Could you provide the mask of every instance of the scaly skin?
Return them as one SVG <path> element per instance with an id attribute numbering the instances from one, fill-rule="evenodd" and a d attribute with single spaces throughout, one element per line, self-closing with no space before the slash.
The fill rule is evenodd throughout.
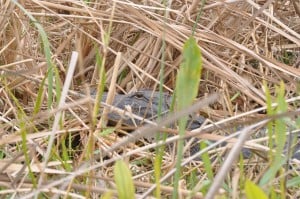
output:
<path id="1" fill-rule="evenodd" d="M 158 92 L 147 90 L 142 90 L 126 95 L 116 94 L 113 101 L 112 105 L 124 110 L 132 111 L 132 113 L 149 120 L 153 120 L 157 119 L 158 115 L 159 105 L 160 93 Z M 171 96 L 166 93 L 162 93 L 162 97 L 161 114 L 162 116 L 169 112 L 171 101 Z M 198 128 L 202 125 L 205 120 L 205 118 L 201 116 L 195 117 L 192 118 L 190 115 L 190 123 L 187 129 L 193 129 Z M 108 116 L 110 120 L 119 121 L 123 117 L 116 113 L 110 113 Z M 131 118 L 123 118 L 123 123 L 130 126 L 134 124 Z M 144 122 L 143 121 L 135 120 L 135 124 L 140 125 Z M 106 101 L 107 93 L 104 93 L 102 101 Z M 127 110 L 126 107 L 130 107 L 131 110 Z"/>
<path id="2" fill-rule="evenodd" d="M 112 105 L 119 108 L 127 111 L 131 111 L 132 113 L 141 117 L 145 119 L 152 120 L 157 119 L 158 110 L 159 105 L 160 93 L 155 91 L 147 90 L 139 90 L 141 91 L 134 92 L 126 95 L 120 94 L 116 94 L 113 101 Z M 116 112 L 108 113 L 109 120 L 116 122 L 122 119 L 122 123 L 129 126 L 135 125 L 142 125 L 144 121 L 122 116 Z M 162 117 L 168 113 L 171 103 L 171 96 L 166 93 L 162 93 L 162 102 L 161 111 Z M 205 122 L 205 118 L 201 116 L 193 117 L 190 116 L 189 124 L 187 129 L 192 130 L 198 128 Z M 300 160 L 300 153 L 297 151 L 300 151 L 300 144 L 298 142 L 294 149 L 295 149 L 292 158 Z M 249 149 L 244 148 L 242 151 L 244 157 L 250 157 L 252 154 Z M 192 155 L 199 150 L 199 145 L 197 144 L 190 149 Z M 106 101 L 107 93 L 104 93 L 103 96 L 102 101 Z M 127 110 L 129 106 L 131 110 Z"/>

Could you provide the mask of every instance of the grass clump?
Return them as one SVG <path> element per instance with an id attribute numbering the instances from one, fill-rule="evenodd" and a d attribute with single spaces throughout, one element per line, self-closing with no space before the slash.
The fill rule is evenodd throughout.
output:
<path id="1" fill-rule="evenodd" d="M 298 5 L 292 1 L 175 1 L 99 1 L 1 1 L 0 6 L 0 133 L 0 170 L 3 175 L 0 181 L 0 195 L 7 197 L 66 197 L 111 198 L 119 195 L 123 197 L 198 198 L 208 197 L 214 187 L 213 195 L 226 198 L 256 197 L 283 198 L 297 198 L 300 184 L 298 173 L 299 161 L 294 152 L 299 145 L 299 70 L 300 22 Z M 187 130 L 185 116 L 178 122 L 160 115 L 161 123 L 170 119 L 168 124 L 152 129 L 151 133 L 164 132 L 165 136 L 156 143 L 142 136 L 114 150 L 113 146 L 131 139 L 132 131 L 140 131 L 140 126 L 123 126 L 121 121 L 108 121 L 113 98 L 119 94 L 127 94 L 142 89 L 154 90 L 174 96 L 174 118 L 182 110 L 189 110 L 191 104 L 210 99 L 211 93 L 218 92 L 218 99 L 192 111 L 195 116 L 204 115 L 207 121 L 200 128 Z M 197 157 L 193 158 L 183 148 L 189 149 L 187 136 L 192 136 L 197 139 L 195 145 L 199 148 Z M 69 78 L 72 52 L 78 52 L 77 64 L 73 75 Z M 120 189 L 130 184 L 130 195 L 122 194 Z M 104 92 L 108 92 L 107 102 L 100 102 Z M 120 164 L 120 158 L 130 166 L 130 170 Z M 178 151 L 168 150 L 178 142 Z M 163 142 L 168 143 L 158 150 L 154 149 Z M 247 150 L 252 152 L 249 157 L 242 153 Z M 96 91 L 96 102 L 90 91 Z M 114 170 L 117 163 L 121 165 L 118 171 Z M 144 125 L 141 131 L 150 131 Z M 214 180 L 219 176 L 223 177 L 221 181 Z M 122 115 L 128 110 L 118 110 Z M 248 139 L 242 139 L 245 134 Z"/>

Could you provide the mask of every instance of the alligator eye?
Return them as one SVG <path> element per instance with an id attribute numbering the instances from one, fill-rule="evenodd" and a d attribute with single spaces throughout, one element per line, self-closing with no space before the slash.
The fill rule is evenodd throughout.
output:
<path id="1" fill-rule="evenodd" d="M 136 99 L 137 98 L 140 99 L 144 98 L 144 95 L 142 93 L 138 92 L 135 94 Z"/>

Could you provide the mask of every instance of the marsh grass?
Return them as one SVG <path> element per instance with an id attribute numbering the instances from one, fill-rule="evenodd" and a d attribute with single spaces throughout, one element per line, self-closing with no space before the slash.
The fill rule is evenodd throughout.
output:
<path id="1" fill-rule="evenodd" d="M 36 197 L 113 198 L 130 184 L 130 197 L 143 197 L 150 196 L 165 198 L 171 197 L 194 198 L 212 197 L 237 198 L 247 197 L 290 198 L 299 198 L 299 160 L 290 158 L 299 132 L 299 68 L 300 24 L 298 4 L 293 1 L 169 1 L 127 1 L 26 1 L 0 1 L 0 133 L 1 169 L 0 194 L 7 197 L 29 198 Z M 156 144 L 140 139 L 108 154 L 104 153 L 129 135 L 136 127 L 124 127 L 119 123 L 113 124 L 107 123 L 103 103 L 94 103 L 89 91 L 95 89 L 99 100 L 104 90 L 109 92 L 110 100 L 116 93 L 128 93 L 144 88 L 179 94 L 185 94 L 176 88 L 177 77 L 184 54 L 183 45 L 192 35 L 201 51 L 203 66 L 201 78 L 196 87 L 197 101 L 209 98 L 211 93 L 219 92 L 218 100 L 194 112 L 209 118 L 201 128 L 185 132 L 188 137 L 191 133 L 200 140 L 198 159 L 188 161 L 189 156 L 182 156 L 178 178 L 174 178 L 176 152 L 170 151 L 166 145 L 155 151 Z M 163 140 L 177 142 L 179 130 L 171 125 L 160 130 L 168 135 Z M 72 50 L 78 52 L 77 66 L 73 76 L 68 78 Z M 243 146 L 252 150 L 251 157 L 241 157 L 240 151 Z M 65 82 L 72 80 L 70 87 L 64 90 Z M 250 135 L 246 141 L 242 140 L 244 134 Z M 114 170 L 117 161 L 121 166 Z M 178 102 L 174 100 L 174 112 Z M 68 96 L 64 96 L 64 91 L 68 91 Z M 228 163 L 229 158 L 235 160 Z"/>

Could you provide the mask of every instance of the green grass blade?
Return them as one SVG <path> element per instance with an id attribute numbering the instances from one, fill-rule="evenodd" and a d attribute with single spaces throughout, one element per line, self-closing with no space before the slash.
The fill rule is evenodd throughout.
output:
<path id="1" fill-rule="evenodd" d="M 129 169 L 125 163 L 126 162 L 121 161 L 117 161 L 114 168 L 114 178 L 117 188 L 118 195 L 120 199 L 131 199 L 135 198 L 135 190 L 132 178 L 132 175 Z"/>
<path id="2" fill-rule="evenodd" d="M 201 156 L 202 160 L 204 164 L 205 171 L 209 180 L 213 180 L 214 177 L 212 167 L 213 169 L 208 153 L 208 151 L 205 151 Z M 205 149 L 207 146 L 208 145 L 204 142 L 201 142 L 200 145 L 201 150 Z"/>
<path id="3" fill-rule="evenodd" d="M 274 129 L 275 135 L 275 141 L 276 151 L 273 158 L 271 159 L 273 160 L 271 165 L 267 172 L 264 175 L 260 181 L 260 186 L 262 186 L 268 183 L 274 179 L 277 173 L 285 162 L 287 157 L 282 157 L 282 155 L 286 141 L 286 130 L 287 130 L 284 118 L 280 118 L 275 120 L 275 125 Z M 287 111 L 287 103 L 284 96 L 285 92 L 285 88 L 283 82 L 281 82 L 280 86 L 276 88 L 276 90 L 277 96 L 276 101 L 278 105 L 274 113 L 275 114 L 283 113 Z M 273 110 L 270 114 L 269 115 L 273 114 Z"/>
<path id="4" fill-rule="evenodd" d="M 30 164 L 31 164 L 31 159 L 28 152 L 29 152 L 27 144 L 27 138 L 26 123 L 23 119 L 27 117 L 21 112 L 23 111 L 18 110 L 18 117 L 20 120 L 20 132 L 22 140 L 22 150 L 24 154 L 25 159 L 25 163 L 27 167 L 29 172 L 29 176 L 32 181 L 33 187 L 37 188 L 37 180 L 33 172 L 32 171 Z"/>
<path id="5" fill-rule="evenodd" d="M 27 167 L 29 172 L 29 176 L 33 185 L 33 187 L 37 188 L 37 180 L 33 172 L 32 171 L 30 164 L 31 164 L 31 159 L 29 156 L 29 150 L 27 144 L 27 129 L 28 119 L 23 107 L 21 105 L 18 100 L 7 86 L 5 79 L 4 82 L 4 86 L 7 92 L 12 99 L 16 107 L 17 111 L 17 115 L 18 121 L 20 128 L 20 132 L 22 140 L 21 147 L 23 153 L 25 158 L 25 163 Z M 35 126 L 33 129 L 36 130 Z M 31 122 L 28 124 L 32 124 Z"/>
<path id="6" fill-rule="evenodd" d="M 274 115 L 274 110 L 272 106 L 272 100 L 269 88 L 268 89 L 267 84 L 264 80 L 263 84 L 264 84 L 266 100 L 267 108 L 267 114 L 270 116 Z M 272 149 L 274 145 L 273 142 L 273 127 L 274 121 L 269 121 L 267 125 L 268 138 L 269 147 Z M 271 149 L 269 152 L 269 157 L 272 162 L 273 159 L 273 152 Z"/>
<path id="7" fill-rule="evenodd" d="M 57 68 L 55 67 L 53 67 L 54 72 L 55 76 L 55 83 L 56 99 L 57 104 L 59 101 L 60 101 L 62 89 L 61 81 L 59 76 L 59 72 Z"/>
<path id="8" fill-rule="evenodd" d="M 72 140 L 71 140 L 72 135 L 68 134 L 70 135 L 65 134 L 61 139 L 61 150 L 62 160 L 63 164 L 66 169 L 66 171 L 70 171 L 70 173 L 72 168 L 70 164 L 68 164 L 68 161 L 71 160 L 70 156 L 71 150 L 72 152 L 72 148 L 71 144 Z"/>
<path id="9" fill-rule="evenodd" d="M 202 63 L 202 58 L 200 49 L 196 41 L 192 36 L 185 43 L 183 49 L 183 61 L 181 65 L 177 76 L 176 85 L 176 101 L 177 99 L 176 107 L 178 110 L 182 110 L 192 104 L 193 100 L 196 98 L 198 90 L 200 75 L 201 77 Z M 178 195 L 178 184 L 180 177 L 181 170 L 181 166 L 180 166 L 183 154 L 183 140 L 179 138 L 178 145 L 176 165 L 176 171 L 174 181 L 174 189 L 172 197 L 177 199 Z M 179 136 L 182 138 L 184 135 L 185 129 L 187 122 L 187 117 L 183 117 L 179 122 Z"/>
<path id="10" fill-rule="evenodd" d="M 199 11 L 197 15 L 197 17 L 192 29 L 192 35 L 194 36 L 195 31 L 197 28 L 197 26 L 199 22 L 203 9 L 204 6 L 206 2 L 206 0 L 201 0 L 201 3 Z"/>
<path id="11" fill-rule="evenodd" d="M 275 134 L 276 152 L 275 157 L 280 157 L 284 149 L 284 147 L 286 140 L 286 130 L 287 132 L 286 125 L 283 117 L 275 121 Z M 286 112 L 288 107 L 287 103 L 284 96 L 285 94 L 285 88 L 283 82 L 282 83 L 281 81 L 279 89 L 278 87 L 277 90 L 278 95 L 276 100 L 278 104 L 276 111 L 277 114 Z"/>
<path id="12" fill-rule="evenodd" d="M 245 190 L 246 198 L 249 199 L 268 199 L 267 195 L 265 194 L 261 188 L 254 183 L 249 180 L 247 180 L 245 184 Z"/>
<path id="13" fill-rule="evenodd" d="M 100 105 L 104 89 L 106 79 L 105 76 L 105 68 L 104 66 L 105 62 L 105 58 L 102 57 L 100 53 L 99 49 L 96 49 L 97 53 L 96 54 L 96 61 L 99 73 L 99 82 L 97 86 L 97 90 L 94 107 L 93 110 L 93 114 L 92 118 L 93 126 L 95 126 L 97 122 L 97 117 L 100 109 Z"/>
<path id="14" fill-rule="evenodd" d="M 198 87 L 201 74 L 202 66 L 202 58 L 200 49 L 196 41 L 193 37 L 190 37 L 185 43 L 183 49 L 183 62 L 180 67 L 177 77 L 176 84 L 176 88 L 177 102 L 178 100 L 177 107 L 180 111 L 181 110 L 192 104 L 193 101 L 197 95 L 198 91 Z"/>
<path id="15" fill-rule="evenodd" d="M 101 199 L 110 199 L 114 198 L 113 195 L 114 194 L 110 191 L 109 191 L 105 193 L 101 196 Z"/>
<path id="16" fill-rule="evenodd" d="M 35 19 L 31 13 L 27 11 L 24 7 L 15 0 L 13 0 L 13 3 L 17 5 L 29 18 L 37 29 L 41 38 L 43 48 L 45 56 L 46 56 L 46 60 L 48 67 L 48 74 L 48 100 L 47 104 L 49 109 L 52 105 L 53 101 L 52 102 L 53 96 L 53 73 L 54 75 L 53 71 L 54 65 L 51 60 L 51 53 L 49 41 L 46 33 L 44 29 L 40 23 Z M 56 79 L 60 77 L 56 76 Z"/>
<path id="17" fill-rule="evenodd" d="M 264 186 L 265 185 L 269 182 L 275 178 L 276 174 L 285 162 L 284 158 L 283 160 L 282 158 L 281 160 L 277 158 L 278 159 L 275 159 L 271 166 L 263 176 L 260 181 L 259 184 L 260 186 Z"/>
<path id="18" fill-rule="evenodd" d="M 297 177 L 294 177 L 288 180 L 287 183 L 287 188 L 294 187 L 298 187 L 299 189 L 300 185 L 300 176 L 295 176 Z"/>

